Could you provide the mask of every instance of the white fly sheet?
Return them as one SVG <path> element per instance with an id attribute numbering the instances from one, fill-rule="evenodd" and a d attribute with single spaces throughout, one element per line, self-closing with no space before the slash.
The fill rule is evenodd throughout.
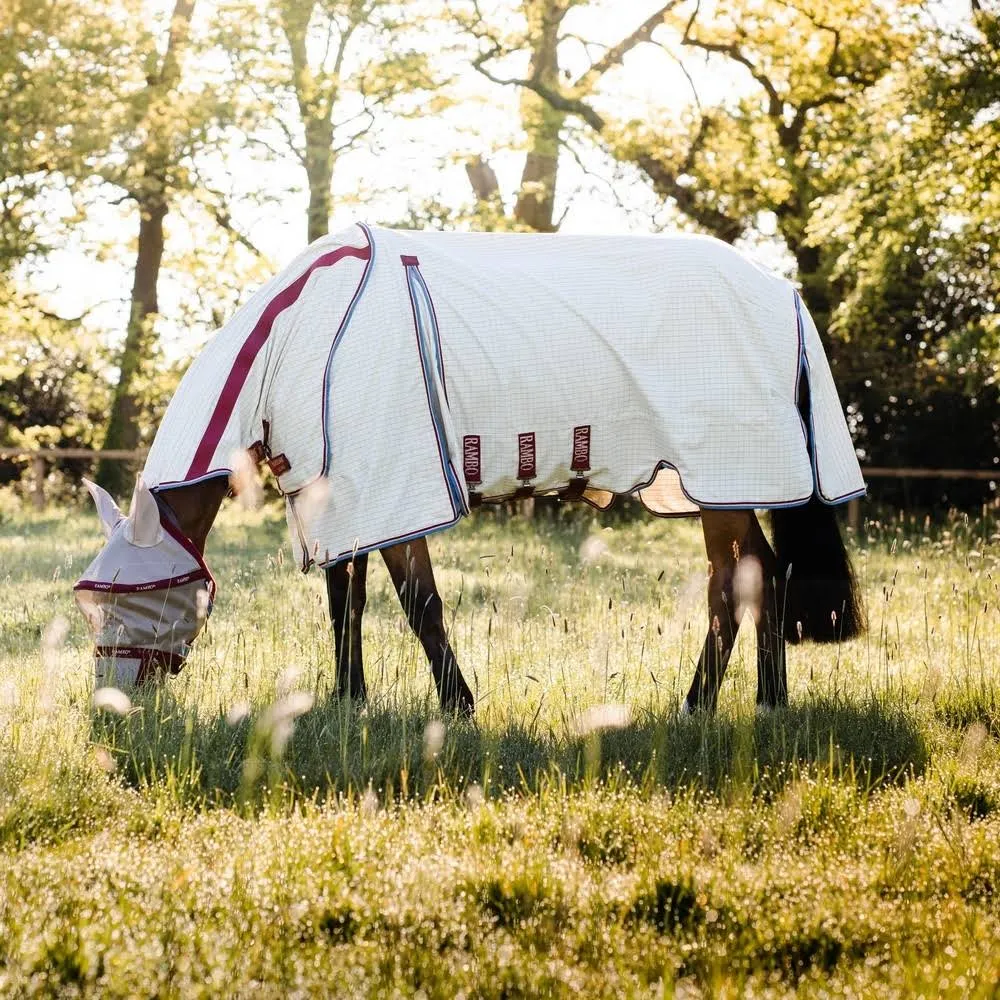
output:
<path id="1" fill-rule="evenodd" d="M 172 400 L 149 455 L 143 477 L 155 489 L 229 473 L 240 449 L 266 450 L 287 499 L 291 536 L 305 569 L 450 526 L 478 500 L 564 489 L 595 499 L 635 491 L 658 514 L 690 514 L 702 507 L 767 508 L 804 503 L 814 494 L 834 504 L 864 493 L 864 483 L 820 338 L 794 287 L 718 240 L 696 236 L 593 236 L 409 232 L 357 226 L 317 241 L 251 298 L 196 358 Z M 807 431 L 797 405 L 803 372 L 810 382 L 811 426 Z"/>

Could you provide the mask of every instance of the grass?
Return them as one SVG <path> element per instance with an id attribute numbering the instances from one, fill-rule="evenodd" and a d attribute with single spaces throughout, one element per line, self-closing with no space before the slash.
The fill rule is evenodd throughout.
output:
<path id="1" fill-rule="evenodd" d="M 790 708 L 757 716 L 753 636 L 741 634 L 715 718 L 677 718 L 704 630 L 704 558 L 696 522 L 599 523 L 586 513 L 528 523 L 485 514 L 431 541 L 439 587 L 453 611 L 452 640 L 481 706 L 475 723 L 439 718 L 428 671 L 381 566 L 371 569 L 364 649 L 373 702 L 361 713 L 332 694 L 332 649 L 320 577 L 300 577 L 284 554 L 284 529 L 278 513 L 226 511 L 208 547 L 221 592 L 211 624 L 182 675 L 120 715 L 92 707 L 88 637 L 72 607 L 71 586 L 100 544 L 91 514 L 14 515 L 0 525 L 0 996 L 740 996 L 995 996 L 1000 986 L 1000 536 L 996 518 L 871 522 L 854 546 L 872 623 L 870 636 L 839 647 L 806 646 L 789 650 Z"/>

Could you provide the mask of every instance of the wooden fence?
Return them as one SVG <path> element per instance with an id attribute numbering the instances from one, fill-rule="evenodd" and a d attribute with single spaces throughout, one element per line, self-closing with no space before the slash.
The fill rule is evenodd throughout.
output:
<path id="1" fill-rule="evenodd" d="M 146 450 L 96 450 L 81 448 L 51 448 L 32 450 L 8 448 L 0 448 L 0 460 L 30 460 L 33 504 L 39 511 L 45 508 L 45 481 L 49 463 L 61 459 L 104 459 L 139 462 L 146 455 Z M 955 480 L 1000 480 L 1000 468 L 992 470 L 932 469 L 905 467 L 886 467 L 866 466 L 861 469 L 866 478 L 926 479 L 931 478 Z M 848 505 L 848 523 L 855 531 L 861 526 L 860 500 L 851 500 Z"/>
<path id="2" fill-rule="evenodd" d="M 31 492 L 33 504 L 36 510 L 43 510 L 45 506 L 45 482 L 49 463 L 62 459 L 88 459 L 93 460 L 108 459 L 120 461 L 140 461 L 146 456 L 146 450 L 99 450 L 83 448 L 48 448 L 31 450 L 11 448 L 0 448 L 0 460 L 30 460 L 31 472 Z"/>

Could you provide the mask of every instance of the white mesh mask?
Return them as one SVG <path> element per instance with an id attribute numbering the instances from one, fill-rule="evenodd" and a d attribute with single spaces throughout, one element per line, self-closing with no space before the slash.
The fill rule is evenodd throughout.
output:
<path id="1" fill-rule="evenodd" d="M 181 669 L 193 642 L 210 614 L 215 595 L 215 582 L 200 553 L 158 505 L 155 498 L 140 478 L 136 485 L 128 517 L 124 516 L 111 496 L 98 485 L 83 480 L 95 501 L 107 543 L 74 586 L 77 603 L 90 625 L 95 641 L 95 678 L 97 686 L 133 687 Z"/>

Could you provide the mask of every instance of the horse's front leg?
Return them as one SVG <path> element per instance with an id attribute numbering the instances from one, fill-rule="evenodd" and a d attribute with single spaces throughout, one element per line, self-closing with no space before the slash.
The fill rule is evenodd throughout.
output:
<path id="1" fill-rule="evenodd" d="M 336 687 L 338 695 L 364 701 L 367 697 L 362 654 L 362 617 L 366 601 L 367 553 L 348 561 L 342 561 L 326 569 L 327 590 L 330 614 L 334 634 Z"/>
<path id="2" fill-rule="evenodd" d="M 738 625 L 734 603 L 734 575 L 739 552 L 750 527 L 746 511 L 718 511 L 702 510 L 702 523 L 709 566 L 708 595 L 709 627 L 690 690 L 681 708 L 684 715 L 698 710 L 715 711 L 719 691 L 735 642 Z"/>
<path id="3" fill-rule="evenodd" d="M 743 556 L 756 559 L 758 564 L 752 572 L 760 574 L 758 583 L 754 580 L 752 588 L 756 606 L 752 607 L 756 623 L 757 653 L 757 685 L 756 704 L 760 707 L 773 708 L 786 705 L 788 698 L 784 629 L 784 615 L 783 600 L 786 582 L 777 578 L 778 570 L 777 559 L 754 514 L 748 541 L 749 553 Z"/>
<path id="4" fill-rule="evenodd" d="M 461 672 L 447 636 L 443 615 L 443 603 L 437 591 L 428 549 L 424 538 L 382 549 L 381 553 L 411 628 L 419 639 L 429 661 L 442 709 L 473 715 L 475 708 L 475 699 Z"/>

